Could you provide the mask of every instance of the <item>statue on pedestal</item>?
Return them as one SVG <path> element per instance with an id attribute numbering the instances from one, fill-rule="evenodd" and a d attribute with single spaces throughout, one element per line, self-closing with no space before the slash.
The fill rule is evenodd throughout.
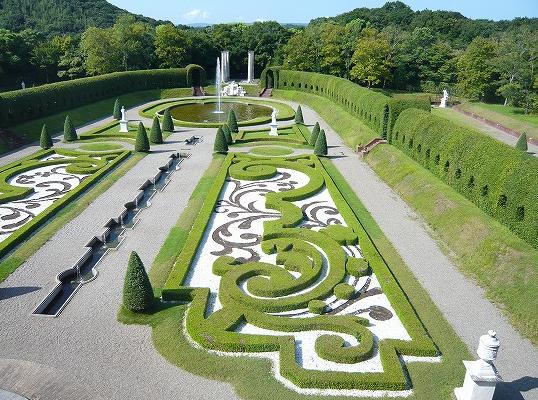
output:
<path id="1" fill-rule="evenodd" d="M 276 109 L 273 109 L 272 116 L 272 120 L 270 125 L 271 129 L 269 135 L 272 136 L 278 136 L 278 124 L 276 118 L 277 113 Z"/>
<path id="2" fill-rule="evenodd" d="M 126 111 L 124 106 L 122 106 L 121 110 L 121 114 L 122 116 L 120 122 L 120 128 L 119 132 L 122 133 L 128 133 L 128 121 L 126 118 Z"/>

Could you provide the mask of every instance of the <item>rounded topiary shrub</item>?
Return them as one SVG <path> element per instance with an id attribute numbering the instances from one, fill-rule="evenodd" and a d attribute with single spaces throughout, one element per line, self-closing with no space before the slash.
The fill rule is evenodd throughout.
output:
<path id="1" fill-rule="evenodd" d="M 228 147 L 225 135 L 222 128 L 218 128 L 215 140 L 214 147 L 214 152 L 219 153 L 225 153 L 228 151 Z"/>
<path id="2" fill-rule="evenodd" d="M 168 132 L 174 132 L 174 125 L 170 112 L 169 108 L 167 108 L 164 113 L 163 118 L 162 130 Z"/>
<path id="3" fill-rule="evenodd" d="M 147 274 L 144 266 L 140 258 L 137 253 L 133 251 L 130 256 L 126 273 L 123 291 L 123 304 L 126 309 L 135 312 L 144 312 L 150 310 L 154 304 L 154 296 L 150 281 Z"/>
<path id="4" fill-rule="evenodd" d="M 64 124 L 64 140 L 69 142 L 70 141 L 74 141 L 78 139 L 77 133 L 75 128 L 69 115 L 67 115 Z"/>
<path id="5" fill-rule="evenodd" d="M 238 133 L 239 131 L 236 114 L 235 114 L 234 110 L 230 110 L 228 117 L 228 119 L 227 124 L 230 129 L 230 131 L 234 133 Z"/>
<path id="6" fill-rule="evenodd" d="M 323 314 L 325 310 L 327 305 L 326 304 L 323 300 L 315 299 L 308 302 L 308 309 L 310 313 L 315 314 Z"/>
<path id="7" fill-rule="evenodd" d="M 524 132 L 523 132 L 518 139 L 516 144 L 515 147 L 515 148 L 519 150 L 526 151 L 528 150 L 527 137 L 526 133 Z"/>
<path id="8" fill-rule="evenodd" d="M 312 131 L 310 138 L 309 143 L 311 146 L 315 146 L 316 142 L 320 132 L 320 127 L 319 122 L 316 122 L 316 123 Z"/>
<path id="9" fill-rule="evenodd" d="M 355 288 L 352 286 L 346 283 L 338 283 L 334 288 L 334 295 L 339 299 L 346 299 L 346 300 L 351 298 L 355 292 Z"/>
<path id="10" fill-rule="evenodd" d="M 315 144 L 314 153 L 315 155 L 320 156 L 326 156 L 328 151 L 327 146 L 325 131 L 322 129 L 319 134 Z"/>
<path id="11" fill-rule="evenodd" d="M 299 105 L 296 111 L 295 116 L 295 123 L 302 124 L 304 124 L 304 121 L 301 106 Z"/>
<path id="12" fill-rule="evenodd" d="M 147 136 L 147 132 L 142 122 L 140 122 L 138 128 L 135 145 L 135 151 L 138 152 L 147 152 L 150 150 L 150 146 L 149 141 Z"/>
<path id="13" fill-rule="evenodd" d="M 116 99 L 113 110 L 113 118 L 116 120 L 120 120 L 122 116 L 121 112 L 121 108 L 120 99 Z"/>
<path id="14" fill-rule="evenodd" d="M 358 259 L 356 258 L 348 258 L 346 265 L 346 270 L 349 275 L 356 277 L 360 277 L 364 276 L 369 275 L 371 270 L 369 264 L 367 260 L 363 258 Z"/>
<path id="15" fill-rule="evenodd" d="M 41 134 L 40 137 L 40 147 L 44 149 L 48 149 L 52 147 L 53 147 L 53 142 L 51 137 L 48 131 L 47 126 L 45 123 L 42 128 Z"/>
<path id="16" fill-rule="evenodd" d="M 227 124 L 223 124 L 222 127 L 223 132 L 225 136 L 228 145 L 233 143 L 233 139 L 230 128 L 229 127 Z"/>
<path id="17" fill-rule="evenodd" d="M 163 142 L 163 138 L 159 120 L 157 116 L 155 116 L 153 122 L 152 127 L 150 133 L 150 142 L 156 144 L 162 144 Z"/>

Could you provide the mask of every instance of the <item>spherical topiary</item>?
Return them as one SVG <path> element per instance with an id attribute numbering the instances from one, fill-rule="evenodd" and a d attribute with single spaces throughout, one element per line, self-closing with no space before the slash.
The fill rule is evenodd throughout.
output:
<path id="1" fill-rule="evenodd" d="M 338 283 L 334 288 L 334 295 L 339 299 L 346 300 L 351 298 L 355 292 L 355 288 L 352 286 L 346 283 Z"/>
<path id="2" fill-rule="evenodd" d="M 44 149 L 48 149 L 52 147 L 53 147 L 53 142 L 51 137 L 49 133 L 48 132 L 47 126 L 45 123 L 42 128 L 41 134 L 40 137 L 40 147 Z"/>
<path id="3" fill-rule="evenodd" d="M 120 120 L 122 116 L 121 109 L 120 99 L 116 99 L 113 110 L 113 118 L 116 120 Z"/>
<path id="4" fill-rule="evenodd" d="M 157 116 L 155 116 L 153 122 L 152 127 L 150 133 L 150 142 L 156 144 L 162 144 L 163 140 L 162 133 L 159 120 Z"/>
<path id="5" fill-rule="evenodd" d="M 228 119 L 227 124 L 230 129 L 230 131 L 234 133 L 238 133 L 239 131 L 236 115 L 234 111 L 235 110 L 230 110 L 228 117 Z"/>
<path id="6" fill-rule="evenodd" d="M 320 132 L 320 127 L 319 122 L 316 122 L 316 123 L 312 131 L 309 143 L 311 146 L 315 146 L 316 142 Z"/>
<path id="7" fill-rule="evenodd" d="M 327 154 L 327 144 L 326 140 L 325 131 L 322 129 L 319 134 L 317 139 L 316 142 L 314 150 L 314 154 L 318 156 L 326 156 Z"/>
<path id="8" fill-rule="evenodd" d="M 315 299 L 308 302 L 308 309 L 310 313 L 315 314 L 323 314 L 326 308 L 326 303 L 321 300 Z"/>
<path id="9" fill-rule="evenodd" d="M 69 115 L 67 115 L 65 120 L 64 127 L 64 137 L 65 141 L 74 141 L 78 139 L 77 133 Z"/>
<path id="10" fill-rule="evenodd" d="M 304 124 L 304 121 L 301 106 L 299 105 L 296 111 L 295 116 L 295 123 L 300 124 Z"/>
<path id="11" fill-rule="evenodd" d="M 148 140 L 146 128 L 144 126 L 142 122 L 140 122 L 138 128 L 135 145 L 135 151 L 138 152 L 148 152 L 150 149 L 150 145 Z"/>
<path id="12" fill-rule="evenodd" d="M 228 147 L 225 135 L 222 128 L 218 128 L 216 136 L 214 146 L 214 152 L 219 153 L 225 153 L 228 151 Z"/>
<path id="13" fill-rule="evenodd" d="M 144 312 L 150 310 L 154 304 L 154 294 L 147 274 L 144 266 L 140 258 L 137 253 L 133 251 L 130 256 L 126 273 L 123 291 L 123 304 L 126 309 L 135 312 Z"/>
<path id="14" fill-rule="evenodd" d="M 162 130 L 168 132 L 174 132 L 174 125 L 170 112 L 171 111 L 167 108 L 164 113 L 163 118 Z"/>
<path id="15" fill-rule="evenodd" d="M 527 137 L 526 133 L 524 132 L 523 132 L 518 139 L 516 144 L 515 147 L 515 148 L 519 150 L 526 151 L 528 150 Z"/>
<path id="16" fill-rule="evenodd" d="M 227 124 L 223 124 L 222 127 L 223 132 L 225 136 L 228 145 L 233 143 L 233 140 L 230 128 L 229 127 Z"/>

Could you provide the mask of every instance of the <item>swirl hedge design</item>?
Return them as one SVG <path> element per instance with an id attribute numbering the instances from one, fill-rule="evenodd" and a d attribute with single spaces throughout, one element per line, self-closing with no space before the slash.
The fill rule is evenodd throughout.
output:
<path id="1" fill-rule="evenodd" d="M 401 356 L 433 357 L 440 355 L 408 300 L 357 218 L 316 156 L 309 155 L 284 158 L 267 158 L 229 154 L 217 180 L 169 277 L 162 294 L 164 300 L 190 301 L 185 323 L 187 333 L 194 341 L 205 348 L 222 352 L 253 353 L 278 352 L 278 375 L 298 388 L 356 390 L 408 390 L 412 385 L 401 364 Z M 298 336 L 311 333 L 315 344 L 308 354 L 323 367 L 313 368 L 297 354 L 307 354 Z M 375 329 L 395 323 L 405 334 L 382 334 Z M 358 368 L 361 362 L 377 362 L 381 362 L 378 369 Z M 214 260 L 197 282 L 196 267 L 206 267 L 207 260 Z M 199 287 L 191 287 L 191 281 L 200 283 Z M 205 250 L 212 258 L 204 259 Z M 259 198 L 266 204 L 260 208 Z M 232 256 L 241 252 L 245 257 Z"/>

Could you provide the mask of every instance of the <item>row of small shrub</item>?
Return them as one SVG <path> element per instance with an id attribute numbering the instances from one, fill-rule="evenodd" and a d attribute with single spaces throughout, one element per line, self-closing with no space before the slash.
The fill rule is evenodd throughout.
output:
<path id="1" fill-rule="evenodd" d="M 26 89 L 7 92 L 0 94 L 0 127 L 7 127 L 18 123 L 45 116 L 114 96 L 130 92 L 153 89 L 159 89 L 192 86 L 197 81 L 206 77 L 203 69 L 196 65 L 190 65 L 185 68 L 118 72 L 109 74 L 54 83 Z"/>
<path id="2" fill-rule="evenodd" d="M 481 133 L 462 128 L 444 119 L 416 109 L 408 109 L 401 113 L 388 140 L 408 155 L 431 171 L 486 212 L 508 227 L 534 247 L 538 249 L 538 158 L 517 150 Z"/>
<path id="3" fill-rule="evenodd" d="M 326 97 L 342 106 L 363 121 L 384 139 L 391 130 L 398 116 L 404 109 L 412 107 L 430 111 L 430 102 L 425 98 L 392 98 L 360 86 L 346 79 L 333 76 L 315 73 L 286 70 L 278 67 L 273 67 L 265 70 L 262 74 L 261 85 L 272 84 L 278 89 L 305 91 Z"/>

